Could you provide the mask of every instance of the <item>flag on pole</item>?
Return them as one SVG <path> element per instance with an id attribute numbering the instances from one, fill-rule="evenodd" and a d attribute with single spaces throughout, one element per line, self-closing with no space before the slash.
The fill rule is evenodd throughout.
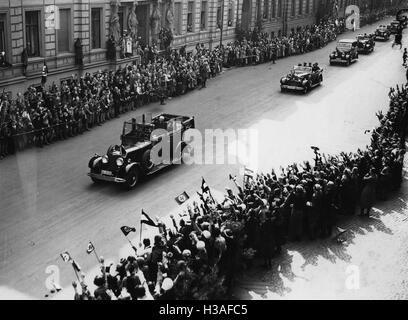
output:
<path id="1" fill-rule="evenodd" d="M 244 176 L 251 177 L 255 176 L 254 175 L 254 171 L 246 167 L 244 167 Z"/>
<path id="2" fill-rule="evenodd" d="M 180 205 L 181 205 L 189 199 L 189 197 L 185 190 L 184 192 L 175 198 L 175 201 Z"/>
<path id="3" fill-rule="evenodd" d="M 146 224 L 153 227 L 158 227 L 158 224 L 157 224 L 151 219 L 149 215 L 142 210 L 141 224 Z"/>
<path id="4" fill-rule="evenodd" d="M 72 259 L 69 253 L 67 252 L 69 251 L 66 251 L 60 254 L 60 255 L 64 262 L 68 262 L 72 261 Z"/>
<path id="5" fill-rule="evenodd" d="M 207 184 L 205 180 L 204 179 L 203 177 L 202 179 L 202 183 L 201 188 L 203 193 L 211 192 L 210 191 L 210 189 Z"/>
<path id="6" fill-rule="evenodd" d="M 75 260 L 72 260 L 72 265 L 74 269 L 78 272 L 82 271 L 81 270 L 80 266 L 79 266 Z"/>
<path id="7" fill-rule="evenodd" d="M 89 241 L 86 252 L 89 254 L 92 254 L 90 253 L 94 252 L 95 248 L 91 241 Z"/>
<path id="8" fill-rule="evenodd" d="M 130 233 L 132 232 L 136 232 L 136 228 L 133 227 L 123 226 L 120 228 L 124 235 L 126 236 Z"/>

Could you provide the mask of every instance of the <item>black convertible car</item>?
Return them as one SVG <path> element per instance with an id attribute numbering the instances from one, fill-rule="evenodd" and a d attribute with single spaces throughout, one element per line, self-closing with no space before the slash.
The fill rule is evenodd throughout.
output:
<path id="1" fill-rule="evenodd" d="M 313 88 L 319 85 L 323 82 L 323 69 L 316 66 L 312 66 L 298 65 L 299 66 L 294 66 L 290 73 L 286 76 L 281 79 L 280 83 L 282 93 L 283 92 L 290 90 L 300 91 L 306 93 Z"/>
<path id="2" fill-rule="evenodd" d="M 96 154 L 91 158 L 88 165 L 90 169 L 89 175 L 94 183 L 105 181 L 119 183 L 124 185 L 129 189 L 135 187 L 140 177 L 152 174 L 163 168 L 176 163 L 182 163 L 182 157 L 184 150 L 187 145 L 182 139 L 182 134 L 187 130 L 195 127 L 194 117 L 180 116 L 168 114 L 161 114 L 148 120 L 144 114 L 141 120 L 133 118 L 129 121 L 124 122 L 120 145 L 113 145 L 109 147 L 107 153 L 103 156 Z M 168 143 L 166 151 L 162 148 L 155 147 L 159 143 Z"/>

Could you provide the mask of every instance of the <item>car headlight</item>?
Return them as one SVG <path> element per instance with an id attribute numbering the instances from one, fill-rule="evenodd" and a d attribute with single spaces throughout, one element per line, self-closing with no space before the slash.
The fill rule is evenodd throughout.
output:
<path id="1" fill-rule="evenodd" d="M 102 163 L 106 164 L 107 162 L 108 164 L 108 159 L 106 155 L 102 157 Z"/>
<path id="2" fill-rule="evenodd" d="M 120 157 L 116 159 L 116 165 L 120 167 L 121 166 L 122 166 L 124 162 L 123 158 Z"/>
<path id="3" fill-rule="evenodd" d="M 308 83 L 308 79 L 307 81 L 306 79 L 302 81 L 303 85 L 304 85 Z"/>

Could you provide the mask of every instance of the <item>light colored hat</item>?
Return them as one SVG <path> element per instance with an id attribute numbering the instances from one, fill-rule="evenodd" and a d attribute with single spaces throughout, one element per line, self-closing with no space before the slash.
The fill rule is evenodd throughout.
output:
<path id="1" fill-rule="evenodd" d="M 205 243 L 202 241 L 198 241 L 196 245 L 196 246 L 198 250 L 202 250 L 205 249 Z"/>
<path id="2" fill-rule="evenodd" d="M 171 290 L 173 287 L 173 280 L 170 278 L 165 278 L 163 281 L 162 285 L 162 289 L 165 291 Z"/>
<path id="3" fill-rule="evenodd" d="M 202 233 L 204 237 L 204 238 L 209 239 L 211 237 L 211 233 L 207 230 L 204 230 Z"/>

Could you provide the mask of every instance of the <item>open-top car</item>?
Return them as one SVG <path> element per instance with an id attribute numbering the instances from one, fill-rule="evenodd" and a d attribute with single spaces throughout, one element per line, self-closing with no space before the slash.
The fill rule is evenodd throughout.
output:
<path id="1" fill-rule="evenodd" d="M 313 65 L 309 64 L 309 66 L 301 65 L 294 66 L 290 73 L 286 76 L 281 79 L 281 91 L 284 92 L 288 90 L 292 90 L 301 91 L 304 93 L 306 93 L 313 88 L 319 85 L 323 82 L 323 69 L 317 66 L 317 64 Z"/>
<path id="2" fill-rule="evenodd" d="M 381 25 L 376 29 L 375 34 L 375 38 L 373 38 L 377 41 L 388 41 L 390 37 L 390 33 L 386 25 Z"/>
<path id="3" fill-rule="evenodd" d="M 183 133 L 187 130 L 195 127 L 194 117 L 181 116 L 168 114 L 161 114 L 154 117 L 143 115 L 140 120 L 133 118 L 129 121 L 124 122 L 120 145 L 113 145 L 109 147 L 107 153 L 102 156 L 95 154 L 90 160 L 88 165 L 90 169 L 89 175 L 93 182 L 97 183 L 103 181 L 114 182 L 123 184 L 129 188 L 135 187 L 140 178 L 154 173 L 163 168 L 176 163 L 181 163 L 184 149 L 187 145 L 182 139 Z M 163 148 L 153 148 L 159 143 L 169 143 Z"/>
<path id="4" fill-rule="evenodd" d="M 357 61 L 359 56 L 358 51 L 358 41 L 355 39 L 343 39 L 338 41 L 336 48 L 336 50 L 331 53 L 329 58 L 330 60 L 330 65 L 336 64 L 337 63 L 344 64 L 348 66 L 353 62 Z"/>
<path id="5" fill-rule="evenodd" d="M 373 39 L 372 35 L 366 34 L 360 34 L 357 36 L 358 46 L 358 53 L 363 53 L 367 54 L 373 52 L 375 47 L 375 42 Z"/>

